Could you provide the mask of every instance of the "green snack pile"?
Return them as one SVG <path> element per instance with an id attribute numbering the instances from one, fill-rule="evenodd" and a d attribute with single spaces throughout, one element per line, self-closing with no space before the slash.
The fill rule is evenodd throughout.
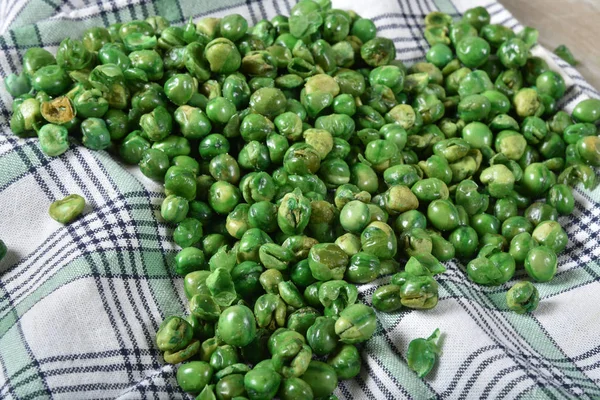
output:
<path id="1" fill-rule="evenodd" d="M 54 157 L 68 150 L 70 135 L 92 150 L 108 149 L 128 164 L 138 164 L 145 177 L 164 183 L 166 197 L 159 213 L 174 228 L 173 241 L 182 248 L 174 259 L 174 271 L 182 277 L 190 314 L 166 318 L 155 337 L 166 363 L 179 364 L 176 377 L 182 390 L 198 394 L 197 399 L 314 399 L 332 399 L 339 380 L 354 378 L 361 370 L 360 346 L 377 331 L 377 313 L 411 309 L 426 310 L 435 307 L 439 297 L 436 276 L 447 270 L 442 263 L 456 258 L 466 266 L 466 278 L 479 285 L 504 285 L 523 267 L 534 282 L 551 281 L 557 270 L 557 257 L 569 241 L 557 218 L 574 210 L 573 185 L 596 186 L 595 167 L 600 166 L 599 100 L 583 100 L 570 115 L 556 108 L 566 89 L 563 78 L 529 50 L 537 42 L 537 31 L 528 27 L 518 34 L 501 25 L 490 24 L 490 15 L 481 6 L 467 11 L 461 21 L 436 11 L 425 18 L 425 37 L 431 46 L 424 61 L 407 67 L 397 59 L 394 41 L 377 35 L 375 24 L 351 11 L 332 9 L 329 0 L 302 0 L 293 7 L 290 17 L 278 16 L 249 27 L 246 19 L 236 14 L 172 27 L 162 16 L 88 29 L 82 39 L 64 39 L 55 56 L 40 48 L 30 48 L 23 57 L 23 73 L 5 78 L 8 91 L 15 97 L 10 128 L 20 137 L 39 136 L 41 150 Z M 431 337 L 410 342 L 407 362 L 422 378 L 431 370 L 440 351 L 438 329 Z M 508 291 L 506 308 L 520 313 L 535 310 L 540 296 L 531 282 L 520 282 Z M 82 211 L 84 199 L 72 198 L 50 209 L 52 217 L 66 224 Z M 374 289 L 371 308 L 359 300 L 357 286 L 385 276 L 389 282 Z"/>

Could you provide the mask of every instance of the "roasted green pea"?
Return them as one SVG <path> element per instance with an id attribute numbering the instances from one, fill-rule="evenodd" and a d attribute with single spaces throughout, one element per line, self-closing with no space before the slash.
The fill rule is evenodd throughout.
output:
<path id="1" fill-rule="evenodd" d="M 522 314 L 533 311 L 537 308 L 540 299 L 538 290 L 530 281 L 521 281 L 514 284 L 506 293 L 506 299 L 508 308 L 517 313 Z"/>
<path id="2" fill-rule="evenodd" d="M 477 68 L 484 64 L 488 59 L 490 52 L 490 47 L 488 42 L 483 39 L 476 36 L 468 36 L 460 40 L 456 45 L 456 53 L 459 60 L 466 66 L 470 68 Z"/>
<path id="3" fill-rule="evenodd" d="M 459 226 L 450 234 L 449 239 L 450 243 L 455 247 L 456 256 L 463 258 L 468 258 L 472 256 L 475 252 L 477 248 L 479 243 L 477 233 L 472 227 L 466 226 Z"/>
<path id="4" fill-rule="evenodd" d="M 556 273 L 557 267 L 557 258 L 555 252 L 547 246 L 539 246 L 531 249 L 527 255 L 524 264 L 527 274 L 533 279 L 538 282 L 547 282 L 551 280 Z"/>
<path id="5" fill-rule="evenodd" d="M 185 219 L 189 210 L 189 204 L 186 198 L 174 195 L 168 195 L 163 201 L 161 207 L 161 217 L 168 222 L 174 223 L 178 223 Z"/>
<path id="6" fill-rule="evenodd" d="M 50 205 L 49 214 L 53 219 L 63 224 L 68 224 L 77 218 L 82 213 L 85 206 L 85 199 L 79 195 L 73 194 L 54 202 Z"/>
<path id="7" fill-rule="evenodd" d="M 451 231 L 458 227 L 458 212 L 453 203 L 448 200 L 439 199 L 431 202 L 428 207 L 427 212 L 428 221 L 436 228 L 443 231 Z"/>
<path id="8" fill-rule="evenodd" d="M 407 353 L 407 362 L 409 367 L 416 372 L 419 377 L 422 378 L 428 374 L 434 366 L 437 359 L 441 352 L 439 342 L 441 334 L 439 329 L 436 329 L 427 339 L 421 338 L 415 339 L 410 342 Z"/>
<path id="9" fill-rule="evenodd" d="M 547 203 L 556 208 L 557 211 L 562 215 L 567 215 L 573 212 L 574 206 L 575 201 L 572 193 L 572 189 L 568 186 L 564 184 L 556 184 L 551 187 L 548 192 L 546 199 Z"/>

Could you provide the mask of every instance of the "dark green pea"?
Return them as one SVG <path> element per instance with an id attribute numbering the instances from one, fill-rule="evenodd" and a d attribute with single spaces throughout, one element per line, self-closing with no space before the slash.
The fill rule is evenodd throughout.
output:
<path id="1" fill-rule="evenodd" d="M 292 266 L 291 274 L 290 276 L 292 280 L 297 286 L 302 287 L 306 287 L 316 282 L 316 279 L 312 275 L 307 258 L 298 262 Z"/>
<path id="2" fill-rule="evenodd" d="M 454 246 L 455 250 L 456 256 L 462 258 L 468 258 L 475 254 L 479 243 L 477 233 L 472 227 L 466 226 L 460 226 L 450 233 L 449 239 L 450 243 Z"/>
<path id="3" fill-rule="evenodd" d="M 417 210 L 409 210 L 399 215 L 396 219 L 394 225 L 396 232 L 400 234 L 407 230 L 414 228 L 425 228 L 427 224 L 427 220 L 424 214 Z"/>
<path id="4" fill-rule="evenodd" d="M 282 383 L 279 391 L 279 395 L 282 400 L 309 400 L 314 398 L 313 392 L 311 386 L 303 380 L 299 378 L 295 377 L 289 377 L 291 378 L 284 379 Z"/>
<path id="5" fill-rule="evenodd" d="M 514 274 L 516 266 L 515 261 L 510 254 L 502 252 L 495 252 L 486 258 L 481 256 L 471 261 L 467 266 L 467 273 L 470 279 L 479 284 L 496 286 L 504 283 L 511 279 Z"/>
<path id="6" fill-rule="evenodd" d="M 278 391 L 281 383 L 281 376 L 276 372 L 267 368 L 255 368 L 244 375 L 244 384 L 245 390 L 250 399 L 256 400 L 269 399 L 274 398 Z"/>
<path id="7" fill-rule="evenodd" d="M 239 397 L 243 397 L 246 393 L 244 383 L 244 375 L 235 373 L 235 374 L 228 375 L 218 381 L 215 386 L 215 392 L 217 399 L 222 400 L 228 400 L 233 399 Z"/>
<path id="8" fill-rule="evenodd" d="M 556 184 L 551 187 L 548 192 L 546 199 L 547 203 L 556 208 L 559 214 L 563 215 L 567 215 L 573 213 L 575 201 L 572 193 L 572 189 L 567 185 L 563 184 Z"/>
<path id="9" fill-rule="evenodd" d="M 137 130 L 128 134 L 120 145 L 119 148 L 120 157 L 127 163 L 132 164 L 140 163 L 144 158 L 145 153 L 150 150 L 150 143 L 145 138 L 141 136 L 142 132 Z M 160 164 L 160 168 L 163 172 L 155 171 L 157 173 L 156 177 L 146 175 L 152 179 L 162 180 L 170 164 L 167 156 L 161 151 L 162 155 L 158 155 L 153 152 L 151 158 L 157 160 Z M 163 155 L 167 158 L 165 162 Z M 144 173 L 145 169 L 141 171 Z"/>
<path id="10" fill-rule="evenodd" d="M 33 47 L 28 49 L 23 56 L 23 70 L 25 74 L 30 77 L 33 77 L 36 71 L 45 66 L 50 65 L 56 64 L 55 57 L 48 51 L 42 48 L 38 47 Z"/>
<path id="11" fill-rule="evenodd" d="M 87 147 L 93 150 L 103 150 L 110 146 L 111 142 L 110 134 L 103 119 L 95 118 L 87 118 L 81 124 L 81 131 L 83 136 L 82 143 Z"/>
<path id="12" fill-rule="evenodd" d="M 160 150 L 164 152 L 169 158 L 173 158 L 179 156 L 186 156 L 190 154 L 191 150 L 189 142 L 186 138 L 173 135 L 171 135 L 166 138 L 162 140 L 153 143 L 152 148 Z"/>
<path id="13" fill-rule="evenodd" d="M 133 51 L 128 55 L 131 63 L 131 67 L 140 69 L 145 72 L 149 80 L 157 80 L 161 79 L 164 73 L 164 64 L 162 58 L 159 53 L 154 50 L 139 50 L 137 51 Z"/>
<path id="14" fill-rule="evenodd" d="M 372 299 L 372 303 L 374 308 L 380 311 L 388 312 L 392 312 L 402 308 L 400 293 L 401 286 L 392 284 L 378 287 L 373 294 Z"/>
<path id="15" fill-rule="evenodd" d="M 150 179 L 162 181 L 163 180 L 170 164 L 168 156 L 163 151 L 156 149 L 146 149 L 143 153 L 139 164 L 141 172 Z"/>
<path id="16" fill-rule="evenodd" d="M 455 254 L 455 250 L 453 244 L 442 237 L 442 235 L 434 233 L 430 233 L 430 238 L 432 246 L 431 254 L 439 260 L 443 262 L 454 258 Z"/>
<path id="17" fill-rule="evenodd" d="M 547 191 L 555 182 L 555 177 L 545 164 L 539 163 L 534 163 L 527 166 L 524 171 L 522 180 L 521 182 L 527 193 L 534 197 L 542 197 Z"/>
<path id="18" fill-rule="evenodd" d="M 59 66 L 50 64 L 52 65 L 46 65 L 36 70 L 31 79 L 31 86 L 37 91 L 42 91 L 53 96 L 59 95 L 65 92 L 71 84 L 72 82 L 69 76 L 65 70 Z"/>
<path id="19" fill-rule="evenodd" d="M 475 230 L 480 237 L 481 237 L 488 233 L 492 233 L 494 234 L 499 233 L 501 224 L 500 220 L 491 214 L 482 213 L 474 215 L 471 219 L 471 225 Z"/>
<path id="20" fill-rule="evenodd" d="M 534 226 L 527 218 L 519 216 L 514 216 L 505 220 L 502 225 L 502 234 L 507 240 L 511 240 L 518 234 L 522 232 L 532 233 Z"/>
<path id="21" fill-rule="evenodd" d="M 540 202 L 535 202 L 528 207 L 524 212 L 524 216 L 532 222 L 536 226 L 540 224 L 541 222 L 549 220 L 556 221 L 558 220 L 558 213 L 556 209 L 552 206 L 548 204 Z"/>
<path id="22" fill-rule="evenodd" d="M 513 237 L 510 244 L 509 254 L 514 258 L 517 263 L 523 263 L 525 260 L 527 255 L 531 249 L 537 246 L 537 242 L 534 240 L 529 232 L 521 232 Z"/>
<path id="23" fill-rule="evenodd" d="M 229 345 L 220 346 L 211 354 L 209 363 L 213 370 L 218 372 L 219 371 L 238 362 L 238 354 L 235 348 Z"/>
<path id="24" fill-rule="evenodd" d="M 337 386 L 338 380 L 336 373 L 333 367 L 323 362 L 311 360 L 306 371 L 300 378 L 308 384 L 312 390 L 314 397 L 318 398 L 330 395 Z"/>
<path id="25" fill-rule="evenodd" d="M 514 284 L 506 293 L 506 300 L 509 309 L 519 314 L 523 314 L 534 311 L 537 307 L 540 299 L 538 290 L 530 281 L 521 281 Z"/>
<path id="26" fill-rule="evenodd" d="M 351 379 L 359 374 L 361 367 L 361 356 L 356 346 L 346 344 L 338 348 L 335 353 L 331 354 L 328 358 L 327 363 L 334 368 L 338 379 Z"/>
<path id="27" fill-rule="evenodd" d="M 557 258 L 555 253 L 551 248 L 544 246 L 538 246 L 540 247 L 535 247 L 530 250 L 527 255 L 524 263 L 525 269 L 528 275 L 537 282 L 547 282 L 551 280 L 556 273 L 557 267 Z"/>
<path id="28" fill-rule="evenodd" d="M 483 38 L 489 42 L 492 47 L 497 48 L 506 41 L 515 37 L 515 34 L 513 30 L 509 28 L 502 25 L 496 24 L 490 24 L 483 26 L 480 30 L 480 34 Z"/>
<path id="29" fill-rule="evenodd" d="M 453 58 L 453 53 L 451 49 L 446 45 L 442 43 L 437 43 L 430 48 L 426 54 L 427 61 L 433 64 L 438 68 L 442 68 L 448 64 Z"/>

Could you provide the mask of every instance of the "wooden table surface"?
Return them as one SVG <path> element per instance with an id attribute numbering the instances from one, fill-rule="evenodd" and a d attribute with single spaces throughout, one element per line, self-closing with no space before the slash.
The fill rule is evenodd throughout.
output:
<path id="1" fill-rule="evenodd" d="M 522 24 L 534 27 L 539 30 L 539 42 L 552 51 L 560 44 L 566 44 L 580 63 L 577 68 L 584 78 L 596 88 L 600 90 L 600 0 L 499 0 Z"/>

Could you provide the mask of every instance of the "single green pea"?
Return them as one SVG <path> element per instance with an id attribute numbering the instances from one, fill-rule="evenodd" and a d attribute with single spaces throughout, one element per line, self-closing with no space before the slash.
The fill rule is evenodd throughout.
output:
<path id="1" fill-rule="evenodd" d="M 521 216 L 514 216 L 505 220 L 502 224 L 501 230 L 502 234 L 507 240 L 511 240 L 518 234 L 522 232 L 526 232 L 531 233 L 534 227 L 532 223 L 526 218 Z"/>
<path id="2" fill-rule="evenodd" d="M 357 348 L 353 345 L 346 344 L 339 347 L 337 351 L 328 357 L 327 363 L 334 368 L 338 379 L 351 379 L 359 374 L 361 367 L 361 357 Z"/>
<path id="3" fill-rule="evenodd" d="M 596 99 L 587 99 L 578 103 L 573 110 L 572 115 L 575 120 L 579 122 L 590 123 L 596 123 L 600 118 L 600 100 Z"/>
<path id="4" fill-rule="evenodd" d="M 513 237 L 510 243 L 509 253 L 514 259 L 518 263 L 523 263 L 525 260 L 530 250 L 538 245 L 529 232 L 521 232 Z"/>
<path id="5" fill-rule="evenodd" d="M 477 233 L 472 227 L 468 226 L 459 226 L 450 234 L 449 239 L 450 243 L 455 247 L 456 256 L 463 258 L 468 258 L 472 256 L 475 252 L 478 246 L 479 242 L 478 238 Z"/>
<path id="6" fill-rule="evenodd" d="M 378 257 L 364 252 L 360 252 L 355 254 L 350 258 L 350 262 L 344 276 L 349 282 L 358 283 L 367 283 L 376 279 L 379 275 L 380 262 Z"/>
<path id="7" fill-rule="evenodd" d="M 532 236 L 540 245 L 545 246 L 553 250 L 557 254 L 564 250 L 568 242 L 568 236 L 564 230 L 558 222 L 551 220 L 546 220 L 538 224 L 532 232 Z"/>
<path id="8" fill-rule="evenodd" d="M 188 200 L 182 197 L 174 195 L 168 195 L 163 201 L 161 207 L 161 214 L 162 218 L 168 222 L 175 223 L 179 223 L 185 219 L 189 210 L 189 205 Z"/>
<path id="9" fill-rule="evenodd" d="M 311 347 L 314 353 L 318 355 L 327 355 L 334 351 L 340 341 L 335 331 L 335 318 L 331 317 L 317 317 L 314 323 L 308 328 L 306 336 L 307 342 Z"/>
<path id="10" fill-rule="evenodd" d="M 552 206 L 548 204 L 540 202 L 533 203 L 525 210 L 524 215 L 527 218 L 536 226 L 540 224 L 541 222 L 549 220 L 556 221 L 558 220 L 558 213 L 556 209 Z"/>
<path id="11" fill-rule="evenodd" d="M 456 46 L 456 53 L 459 60 L 466 66 L 470 68 L 477 68 L 484 64 L 487 60 L 490 54 L 490 46 L 488 42 L 483 39 L 476 36 L 467 36 L 458 42 Z"/>
<path id="12" fill-rule="evenodd" d="M 506 68 L 517 68 L 522 67 L 526 64 L 529 48 L 520 38 L 511 38 L 502 43 L 498 49 L 497 54 L 498 58 Z"/>
<path id="13" fill-rule="evenodd" d="M 187 392 L 198 393 L 203 390 L 210 381 L 213 374 L 213 369 L 209 364 L 203 361 L 193 361 L 181 365 L 177 371 L 177 382 L 181 389 Z"/>
<path id="14" fill-rule="evenodd" d="M 276 372 L 267 368 L 256 368 L 255 368 L 244 375 L 244 384 L 246 392 L 250 399 L 256 400 L 269 399 L 274 398 L 279 389 L 281 382 L 281 376 Z"/>
<path id="15" fill-rule="evenodd" d="M 175 272 L 179 275 L 184 276 L 191 272 L 203 269 L 206 265 L 206 261 L 205 256 L 203 251 L 197 248 L 193 247 L 187 247 L 178 252 L 175 258 Z"/>
<path id="16" fill-rule="evenodd" d="M 218 329 L 220 337 L 228 344 L 235 346 L 244 346 L 250 343 L 256 336 L 256 324 L 253 313 L 248 307 L 241 305 L 235 305 L 229 307 L 224 310 L 219 317 L 218 324 Z"/>
<path id="17" fill-rule="evenodd" d="M 555 253 L 551 248 L 544 246 L 539 246 L 531 249 L 527 255 L 524 264 L 527 274 L 533 279 L 538 282 L 547 282 L 551 280 L 556 273 L 557 267 L 557 258 Z"/>
<path id="18" fill-rule="evenodd" d="M 506 293 L 506 299 L 508 308 L 519 314 L 523 314 L 534 311 L 537 307 L 540 299 L 538 290 L 530 281 L 521 281 L 514 284 Z"/>
<path id="19" fill-rule="evenodd" d="M 209 62 L 211 71 L 216 73 L 227 74 L 234 72 L 241 66 L 241 56 L 239 51 L 233 42 L 224 37 L 215 39 L 208 43 L 205 48 L 204 53 L 205 58 Z"/>
<path id="20" fill-rule="evenodd" d="M 421 338 L 415 339 L 410 342 L 407 353 L 407 362 L 409 367 L 416 372 L 419 377 L 422 378 L 428 374 L 434 366 L 437 359 L 441 352 L 439 342 L 441 334 L 439 329 L 436 329 L 427 339 Z"/>
<path id="21" fill-rule="evenodd" d="M 475 94 L 464 97 L 460 100 L 458 107 L 459 117 L 466 122 L 478 121 L 485 120 L 488 116 L 491 110 L 491 102 L 486 96 Z"/>
<path id="22" fill-rule="evenodd" d="M 55 201 L 50 205 L 49 214 L 53 219 L 62 224 L 68 224 L 77 218 L 82 213 L 85 206 L 85 199 L 79 195 L 75 194 L 72 194 L 60 200 Z"/>
<path id="23" fill-rule="evenodd" d="M 368 206 L 365 203 L 355 200 L 346 204 L 340 212 L 340 223 L 345 230 L 352 233 L 361 233 L 363 230 L 370 222 L 370 214 Z"/>
<path id="24" fill-rule="evenodd" d="M 183 248 L 190 247 L 194 245 L 200 241 L 203 233 L 202 226 L 201 222 L 193 218 L 187 218 L 179 223 L 173 234 L 173 237 L 176 244 Z"/>
<path id="25" fill-rule="evenodd" d="M 337 386 L 338 382 L 338 378 L 333 367 L 323 362 L 314 360 L 310 362 L 305 373 L 300 378 L 309 385 L 315 398 L 319 398 L 329 396 Z"/>
<path id="26" fill-rule="evenodd" d="M 567 185 L 563 184 L 554 184 L 549 190 L 546 198 L 546 202 L 550 205 L 556 208 L 559 214 L 563 215 L 567 215 L 573 213 L 575 201 L 572 193 L 572 189 Z"/>
<path id="27" fill-rule="evenodd" d="M 443 231 L 451 231 L 458 227 L 458 211 L 452 202 L 448 200 L 439 199 L 431 202 L 428 207 L 427 214 L 428 221 L 436 228 Z"/>
<path id="28" fill-rule="evenodd" d="M 241 194 L 238 188 L 226 181 L 218 181 L 210 186 L 208 198 L 208 202 L 215 212 L 219 214 L 226 214 L 232 211 L 241 200 Z"/>
<path id="29" fill-rule="evenodd" d="M 493 253 L 486 257 L 480 256 L 469 262 L 467 266 L 467 273 L 470 279 L 479 284 L 484 285 L 491 285 L 496 286 L 504 283 L 511 279 L 514 274 L 516 266 L 515 261 L 509 253 L 499 252 L 495 249 L 492 249 Z"/>
<path id="30" fill-rule="evenodd" d="M 348 263 L 348 256 L 340 247 L 333 243 L 322 243 L 314 246 L 310 249 L 308 257 L 310 269 L 314 278 L 322 281 L 326 281 L 332 279 L 342 279 Z"/>
<path id="31" fill-rule="evenodd" d="M 50 95 L 55 96 L 59 95 L 65 92 L 71 84 L 72 82 L 66 70 L 57 65 L 46 65 L 36 70 L 31 79 L 31 86 L 37 91 L 43 91 Z"/>
<path id="32" fill-rule="evenodd" d="M 67 129 L 61 125 L 45 124 L 38 132 L 38 136 L 41 148 L 44 153 L 49 156 L 54 157 L 64 153 L 69 148 L 68 133 Z"/>
<path id="33" fill-rule="evenodd" d="M 392 284 L 378 287 L 373 294 L 372 299 L 372 303 L 374 308 L 380 311 L 388 312 L 392 312 L 401 309 L 402 305 L 400 293 L 401 287 L 398 285 Z"/>

